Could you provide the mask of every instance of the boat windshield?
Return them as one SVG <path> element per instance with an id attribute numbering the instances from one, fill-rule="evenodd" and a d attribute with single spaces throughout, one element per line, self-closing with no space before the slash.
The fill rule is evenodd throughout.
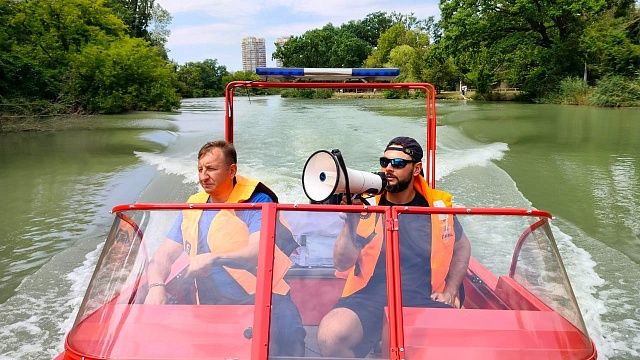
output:
<path id="1" fill-rule="evenodd" d="M 545 359 L 562 353 L 564 359 L 586 359 L 594 352 L 557 250 L 547 213 L 516 210 L 418 208 L 269 204 L 136 204 L 114 208 L 115 219 L 75 322 L 65 344 L 67 351 L 91 359 L 217 359 L 316 358 L 330 355 L 325 340 L 332 335 L 329 315 L 334 307 L 344 305 L 344 295 L 364 291 L 378 315 L 365 330 L 379 335 L 359 356 L 387 359 L 391 351 L 403 351 L 411 360 L 447 356 L 504 359 L 526 357 L 534 353 Z M 432 307 L 421 296 L 437 290 L 433 280 L 438 270 L 431 256 L 439 239 L 455 248 L 464 239 L 470 240 L 472 255 L 459 295 L 462 309 Z M 334 252 L 347 231 L 362 238 L 357 246 L 367 250 L 359 255 L 358 265 L 346 268 L 334 262 Z M 253 246 L 258 250 L 258 262 L 230 260 L 222 256 Z M 199 254 L 221 254 L 206 266 L 189 265 L 203 262 L 194 258 Z M 159 267 L 165 280 L 162 285 L 152 278 Z M 165 293 L 160 303 L 152 292 Z M 345 226 L 345 221 L 358 226 Z"/>

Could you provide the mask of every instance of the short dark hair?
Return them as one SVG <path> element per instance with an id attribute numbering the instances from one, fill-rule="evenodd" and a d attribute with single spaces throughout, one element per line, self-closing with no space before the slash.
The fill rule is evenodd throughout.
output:
<path id="1" fill-rule="evenodd" d="M 237 154 L 234 145 L 224 140 L 216 140 L 204 144 L 199 151 L 198 156 L 198 161 L 207 153 L 211 151 L 216 148 L 220 149 L 228 165 L 237 163 Z"/>

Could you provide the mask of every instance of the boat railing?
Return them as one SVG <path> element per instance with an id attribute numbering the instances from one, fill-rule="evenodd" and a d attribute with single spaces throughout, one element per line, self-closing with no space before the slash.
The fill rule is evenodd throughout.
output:
<path id="1" fill-rule="evenodd" d="M 522 316 L 537 327 L 549 321 L 566 333 L 573 329 L 586 338 L 586 331 L 577 308 L 554 302 L 554 298 L 568 297 L 564 302 L 575 305 L 575 297 L 564 288 L 562 266 L 548 222 L 552 218 L 549 213 L 533 209 L 388 207 L 383 206 L 297 204 L 136 204 L 116 206 L 113 210 L 116 218 L 68 341 L 68 348 L 82 348 L 97 355 L 111 353 L 133 351 L 134 345 L 122 342 L 136 332 L 139 325 L 158 327 L 188 310 L 190 321 L 212 327 L 207 336 L 220 336 L 214 326 L 229 314 L 239 314 L 228 326 L 241 332 L 252 326 L 252 339 L 248 343 L 252 359 L 266 359 L 269 351 L 262 344 L 268 343 L 274 269 L 275 245 L 282 234 L 275 221 L 282 216 L 289 222 L 295 240 L 306 244 L 305 257 L 299 257 L 284 277 L 291 289 L 291 296 L 299 310 L 305 327 L 311 333 L 339 297 L 345 282 L 334 271 L 331 254 L 336 237 L 342 227 L 343 213 L 377 214 L 382 220 L 387 258 L 386 273 L 387 302 L 385 320 L 385 348 L 396 349 L 415 346 L 414 331 L 432 331 L 451 322 L 473 317 L 479 323 L 492 318 L 502 325 L 495 327 L 496 334 L 515 334 L 507 326 L 512 320 Z M 218 211 L 222 210 L 245 211 L 261 214 L 258 266 L 252 269 L 256 276 L 255 305 L 190 308 L 189 304 L 195 305 L 193 286 L 180 281 L 189 261 L 184 257 L 175 263 L 167 280 L 167 285 L 175 294 L 171 301 L 174 305 L 157 306 L 143 305 L 147 290 L 146 269 L 155 252 L 179 214 L 192 211 Z M 442 312 L 438 309 L 409 310 L 402 295 L 401 270 L 402 256 L 399 250 L 403 222 L 413 218 L 428 220 L 433 216 L 455 216 L 472 245 L 473 257 L 463 286 L 467 299 L 461 312 Z M 491 241 L 499 241 L 511 261 L 496 261 L 503 258 Z M 433 318 L 432 326 L 420 330 L 417 321 L 425 316 Z M 172 323 L 178 332 L 172 336 L 177 341 L 187 341 L 177 325 Z M 84 342 L 88 331 L 101 340 L 88 343 Z M 307 342 L 309 349 L 315 349 L 312 335 Z M 316 349 L 308 351 L 311 355 L 319 353 Z M 551 273 L 560 273 L 560 278 L 554 278 Z M 563 324 L 558 314 L 568 320 Z M 237 268 L 234 264 L 223 264 L 228 267 Z M 490 244 L 494 250 L 486 251 Z M 486 312 L 473 312 L 481 308 Z"/>

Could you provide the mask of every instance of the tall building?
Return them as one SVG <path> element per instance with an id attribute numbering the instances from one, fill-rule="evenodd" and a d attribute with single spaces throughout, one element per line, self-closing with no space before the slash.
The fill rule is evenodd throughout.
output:
<path id="1" fill-rule="evenodd" d="M 266 59 L 265 40 L 264 38 L 250 37 L 246 37 L 242 39 L 242 62 L 244 71 L 251 71 L 255 73 L 256 67 L 266 67 Z"/>
<path id="2" fill-rule="evenodd" d="M 280 37 L 276 39 L 275 44 L 282 46 L 292 37 L 290 36 L 286 36 L 288 37 Z M 283 65 L 282 60 L 278 59 L 276 59 L 276 63 L 277 67 L 282 67 Z"/>

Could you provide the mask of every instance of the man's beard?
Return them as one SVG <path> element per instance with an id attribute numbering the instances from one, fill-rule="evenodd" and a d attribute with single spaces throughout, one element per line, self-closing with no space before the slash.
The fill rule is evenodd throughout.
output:
<path id="1" fill-rule="evenodd" d="M 398 193 L 403 191 L 407 189 L 412 182 L 413 179 L 410 176 L 408 179 L 404 180 L 397 178 L 397 183 L 394 185 L 387 185 L 386 190 L 387 192 L 394 193 Z"/>

